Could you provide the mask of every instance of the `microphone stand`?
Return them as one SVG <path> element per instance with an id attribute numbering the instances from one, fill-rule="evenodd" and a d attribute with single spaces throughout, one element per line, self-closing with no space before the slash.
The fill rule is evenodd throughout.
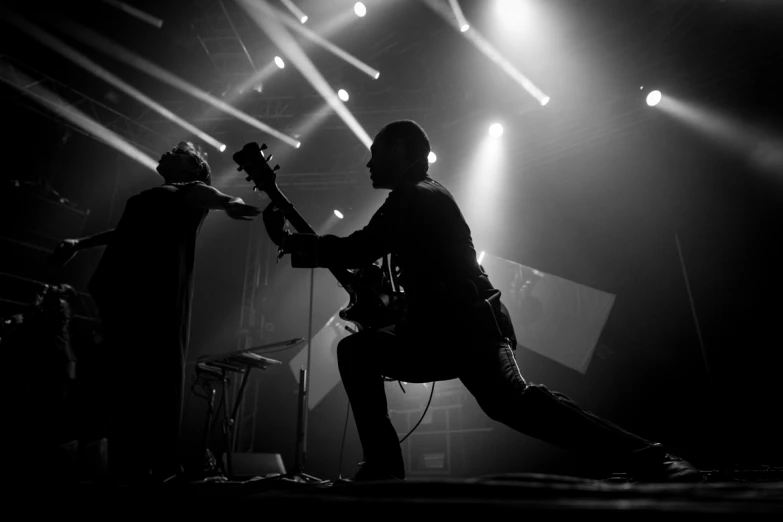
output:
<path id="1" fill-rule="evenodd" d="M 311 363 L 311 352 L 313 317 L 314 287 L 314 268 L 311 267 L 309 309 L 309 318 L 307 344 L 307 362 L 306 369 L 300 368 L 298 403 L 297 436 L 296 441 L 294 471 L 285 477 L 299 482 L 314 483 L 322 483 L 326 481 L 304 473 L 306 460 L 307 446 L 307 429 L 310 375 Z"/>

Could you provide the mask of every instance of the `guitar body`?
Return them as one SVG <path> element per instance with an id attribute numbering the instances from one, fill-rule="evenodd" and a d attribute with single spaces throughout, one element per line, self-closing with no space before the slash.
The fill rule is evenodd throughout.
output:
<path id="1" fill-rule="evenodd" d="M 374 264 L 355 272 L 356 282 L 349 292 L 350 299 L 348 305 L 338 313 L 341 319 L 355 323 L 358 330 L 375 330 L 396 324 L 405 312 L 405 301 L 404 294 L 394 292 L 388 279 L 381 268 Z"/>
<path id="2" fill-rule="evenodd" d="M 358 331 L 379 329 L 396 324 L 405 312 L 405 301 L 404 294 L 395 292 L 390 280 L 391 274 L 387 274 L 376 263 L 362 269 L 353 271 L 345 269 L 329 269 L 341 285 L 349 293 L 349 304 L 338 314 L 341 319 L 352 322 Z M 253 182 L 257 190 L 264 191 L 277 206 L 284 209 L 286 218 L 299 233 L 315 233 L 311 226 L 303 219 L 276 184 L 276 171 L 279 167 L 271 168 L 268 163 L 273 156 L 264 157 L 263 150 L 267 149 L 265 144 L 248 143 L 242 150 L 233 154 L 234 161 L 239 165 L 238 170 L 244 170 L 248 175 L 246 179 Z"/>

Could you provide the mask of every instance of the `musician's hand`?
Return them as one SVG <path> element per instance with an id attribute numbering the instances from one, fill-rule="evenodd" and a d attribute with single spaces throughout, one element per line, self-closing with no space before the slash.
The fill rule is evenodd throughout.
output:
<path id="1" fill-rule="evenodd" d="M 286 232 L 284 230 L 286 219 L 283 210 L 278 207 L 274 203 L 270 203 L 263 212 L 263 219 L 268 234 L 273 243 L 280 247 Z"/>
<path id="2" fill-rule="evenodd" d="M 259 208 L 254 206 L 245 204 L 241 198 L 235 198 L 225 206 L 225 210 L 228 216 L 236 220 L 240 220 L 251 221 L 253 217 L 258 215 L 262 212 Z"/>
<path id="3" fill-rule="evenodd" d="M 79 241 L 74 239 L 65 239 L 55 249 L 48 259 L 47 264 L 51 267 L 58 269 L 66 265 L 76 254 L 79 248 Z"/>

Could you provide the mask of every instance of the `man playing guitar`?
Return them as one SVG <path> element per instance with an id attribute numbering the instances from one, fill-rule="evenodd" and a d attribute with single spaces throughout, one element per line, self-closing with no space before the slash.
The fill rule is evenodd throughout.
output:
<path id="1" fill-rule="evenodd" d="M 610 463 L 623 467 L 636 481 L 701 480 L 701 474 L 687 462 L 666 453 L 661 445 L 645 440 L 579 407 L 568 397 L 524 380 L 514 358 L 516 342 L 511 320 L 482 267 L 478 264 L 468 224 L 448 190 L 428 175 L 429 139 L 417 123 L 405 120 L 388 124 L 375 136 L 368 165 L 373 187 L 392 191 L 366 227 L 346 237 L 286 232 L 283 225 L 296 212 L 273 197 L 263 216 L 270 239 L 291 256 L 293 267 L 325 267 L 331 269 L 361 269 L 390 253 L 396 258 L 406 299 L 406 313 L 391 325 L 375 328 L 364 328 L 340 341 L 337 351 L 340 374 L 352 408 L 366 460 L 355 480 L 404 479 L 405 471 L 397 435 L 388 415 L 383 377 L 417 383 L 459 378 L 490 417 L 528 435 L 567 449 L 600 452 Z"/>

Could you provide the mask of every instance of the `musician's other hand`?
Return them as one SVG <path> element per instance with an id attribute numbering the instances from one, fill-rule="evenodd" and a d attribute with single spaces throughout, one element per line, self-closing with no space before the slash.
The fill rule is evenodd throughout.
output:
<path id="1" fill-rule="evenodd" d="M 266 230 L 270 238 L 277 246 L 281 246 L 285 234 L 284 230 L 286 218 L 283 210 L 273 203 L 270 203 L 265 209 L 263 213 L 263 218 Z"/>
<path id="2" fill-rule="evenodd" d="M 225 206 L 225 210 L 228 216 L 236 220 L 240 220 L 251 221 L 253 217 L 258 215 L 262 212 L 259 208 L 254 206 L 245 204 L 241 198 L 236 198 Z"/>
<path id="3" fill-rule="evenodd" d="M 79 247 L 79 241 L 75 239 L 65 239 L 55 249 L 48 259 L 47 264 L 52 267 L 58 269 L 63 267 L 77 254 Z"/>

